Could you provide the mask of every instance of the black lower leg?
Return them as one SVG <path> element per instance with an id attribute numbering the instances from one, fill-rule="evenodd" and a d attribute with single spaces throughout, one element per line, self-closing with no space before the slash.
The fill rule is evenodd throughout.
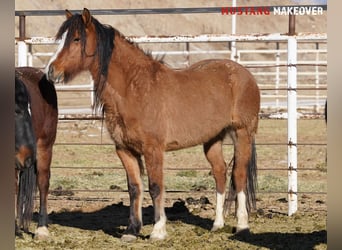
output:
<path id="1" fill-rule="evenodd" d="M 139 207 L 138 200 L 140 193 L 139 188 L 137 184 L 128 184 L 129 193 L 130 199 L 130 209 L 129 224 L 127 228 L 124 233 L 127 234 L 137 235 L 140 231 L 142 226 L 142 224 L 140 220 L 137 215 L 138 211 L 137 210 L 142 208 Z"/>
<path id="2" fill-rule="evenodd" d="M 149 189 L 150 195 L 153 201 L 154 209 L 155 212 L 154 217 L 154 221 L 155 223 L 159 221 L 160 219 L 160 215 L 159 211 L 160 211 L 159 207 L 159 203 L 155 201 L 157 200 L 161 193 L 159 185 L 155 183 L 151 183 L 153 184 L 150 184 Z"/>

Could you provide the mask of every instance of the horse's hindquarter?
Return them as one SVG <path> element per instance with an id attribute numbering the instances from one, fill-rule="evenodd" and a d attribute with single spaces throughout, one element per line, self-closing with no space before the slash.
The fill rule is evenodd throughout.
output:
<path id="1" fill-rule="evenodd" d="M 48 82 L 44 77 L 44 73 L 38 69 L 33 68 L 29 67 L 19 67 L 15 70 L 21 74 L 20 78 L 24 83 L 29 93 L 31 101 L 32 122 L 34 127 L 35 134 L 39 143 L 43 139 L 43 144 L 52 146 L 55 141 L 55 138 L 57 130 L 58 115 L 57 100 L 56 92 L 52 83 Z"/>
<path id="2" fill-rule="evenodd" d="M 167 115 L 167 136 L 166 143 L 169 150 L 200 144 L 206 142 L 219 134 L 224 129 L 232 125 L 235 113 L 236 97 L 235 98 L 237 86 L 240 84 L 240 67 L 234 64 L 230 66 L 229 61 L 223 60 L 206 60 L 198 63 L 186 70 L 175 73 L 175 77 L 170 79 L 169 86 L 165 100 L 165 111 Z"/>

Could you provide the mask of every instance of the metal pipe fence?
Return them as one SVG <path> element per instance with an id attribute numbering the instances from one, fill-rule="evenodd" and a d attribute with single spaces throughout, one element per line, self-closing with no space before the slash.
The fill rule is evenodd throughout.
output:
<path id="1" fill-rule="evenodd" d="M 286 93 L 282 92 L 287 84 L 287 73 L 285 69 L 289 66 L 286 61 L 287 50 L 273 49 L 266 50 L 264 49 L 246 50 L 242 49 L 237 51 L 236 60 L 251 71 L 256 78 L 261 90 L 262 100 L 262 108 L 272 110 L 273 113 L 280 109 L 286 109 L 287 105 L 285 101 L 287 97 Z M 326 97 L 327 81 L 327 48 L 319 48 L 326 44 L 326 34 L 303 34 L 296 35 L 296 40 L 303 43 L 316 45 L 316 49 L 297 49 L 298 59 L 295 66 L 300 69 L 297 73 L 298 79 L 298 99 L 309 99 L 310 103 L 303 105 L 299 102 L 299 108 L 316 112 L 320 112 L 324 106 Z M 130 40 L 143 46 L 144 44 L 169 43 L 183 43 L 187 44 L 192 43 L 197 44 L 208 43 L 213 44 L 218 41 L 227 43 L 234 40 L 242 42 L 246 41 L 250 41 L 254 38 L 256 42 L 266 41 L 276 43 L 285 42 L 288 36 L 280 34 L 256 35 L 214 35 L 159 37 L 153 36 L 133 37 L 129 37 Z M 156 57 L 161 56 L 168 56 L 167 64 L 176 69 L 182 69 L 201 59 L 217 57 L 224 58 L 229 58 L 231 51 L 226 49 L 202 50 L 198 48 L 190 50 L 191 46 L 187 45 L 185 50 L 162 50 L 152 51 L 151 54 Z M 33 60 L 38 58 L 42 61 L 46 60 L 53 54 L 50 52 L 33 52 L 33 46 L 42 45 L 58 45 L 59 42 L 50 37 L 34 37 L 25 39 L 21 41 L 17 41 L 18 66 L 34 66 Z M 93 86 L 91 79 L 86 82 L 69 85 L 56 85 L 56 89 L 60 92 L 68 92 L 75 91 L 80 92 L 89 91 L 89 102 L 85 112 L 89 112 L 94 103 Z M 172 61 L 172 56 L 182 56 L 181 60 L 177 60 Z M 46 64 L 34 65 L 43 69 Z M 263 57 L 263 59 L 250 60 L 250 58 L 258 58 Z M 273 99 L 271 103 L 265 100 Z M 307 91 L 312 91 L 309 95 Z M 63 110 L 63 114 L 68 112 Z"/>

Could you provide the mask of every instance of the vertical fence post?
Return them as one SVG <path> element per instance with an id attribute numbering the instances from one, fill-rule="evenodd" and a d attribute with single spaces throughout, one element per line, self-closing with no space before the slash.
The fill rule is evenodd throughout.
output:
<path id="1" fill-rule="evenodd" d="M 237 57 L 236 52 L 236 43 L 237 42 L 233 41 L 231 43 L 231 60 L 236 61 Z M 234 35 L 236 34 L 236 14 L 233 14 L 232 17 L 232 29 L 231 34 Z M 235 8 L 236 6 L 236 0 L 233 0 L 232 3 L 232 7 Z"/>
<path id="2" fill-rule="evenodd" d="M 25 42 L 23 41 L 18 41 L 17 45 L 18 47 L 18 67 L 28 66 L 27 65 L 27 46 Z"/>
<path id="3" fill-rule="evenodd" d="M 316 103 L 314 111 L 317 112 L 319 112 L 320 108 L 319 97 L 320 92 L 319 89 L 320 85 L 319 69 L 318 62 L 319 64 L 319 45 L 320 44 L 316 43 L 316 61 L 315 72 L 315 76 L 316 94 Z"/>
<path id="4" fill-rule="evenodd" d="M 186 47 L 186 57 L 187 67 L 191 66 L 190 65 L 190 43 L 188 42 L 185 43 Z"/>
<path id="5" fill-rule="evenodd" d="M 25 16 L 19 16 L 19 40 L 17 44 L 18 52 L 18 67 L 27 66 L 27 59 L 28 51 L 26 43 L 24 41 L 26 35 L 25 34 Z"/>
<path id="6" fill-rule="evenodd" d="M 94 110 L 95 104 L 95 95 L 94 90 L 95 92 L 94 88 L 95 89 L 94 85 L 94 81 L 92 77 L 90 77 L 90 86 L 91 84 L 90 90 L 91 106 L 92 110 Z"/>
<path id="7" fill-rule="evenodd" d="M 297 91 L 297 70 L 296 66 L 297 62 L 297 41 L 294 36 L 294 15 L 292 21 L 290 15 L 290 29 L 288 41 L 288 58 L 287 62 L 288 66 L 288 81 L 287 85 L 288 89 L 288 104 L 287 102 L 288 108 L 288 207 L 288 215 L 290 216 L 297 211 Z"/>
<path id="8" fill-rule="evenodd" d="M 279 91 L 280 77 L 280 67 L 278 66 L 274 69 L 276 70 L 275 87 L 276 105 L 276 110 L 278 113 L 279 109 Z M 276 50 L 277 48 L 276 57 L 276 65 L 279 65 L 280 63 L 280 57 L 279 46 L 279 42 L 276 42 Z"/>

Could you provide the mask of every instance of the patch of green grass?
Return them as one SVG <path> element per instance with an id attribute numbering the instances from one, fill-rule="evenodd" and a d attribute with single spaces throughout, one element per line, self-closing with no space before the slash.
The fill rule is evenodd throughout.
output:
<path id="1" fill-rule="evenodd" d="M 258 176 L 258 190 L 263 191 L 279 191 L 281 192 L 287 190 L 287 180 L 285 175 L 281 176 L 279 176 L 267 174 L 268 175 L 264 175 Z"/>
<path id="2" fill-rule="evenodd" d="M 177 172 L 176 176 L 183 177 L 195 177 L 197 176 L 197 172 L 194 170 L 182 170 L 178 172 Z"/>
<path id="3" fill-rule="evenodd" d="M 62 177 L 58 177 L 52 182 L 51 180 L 50 190 L 53 190 L 60 187 L 64 190 L 70 190 L 75 188 L 79 188 L 77 186 L 77 183 L 75 183 L 74 179 L 65 177 L 61 178 Z"/>
<path id="4" fill-rule="evenodd" d="M 316 166 L 317 170 L 318 170 L 324 173 L 327 173 L 327 166 L 326 162 L 324 162 L 316 164 Z"/>

